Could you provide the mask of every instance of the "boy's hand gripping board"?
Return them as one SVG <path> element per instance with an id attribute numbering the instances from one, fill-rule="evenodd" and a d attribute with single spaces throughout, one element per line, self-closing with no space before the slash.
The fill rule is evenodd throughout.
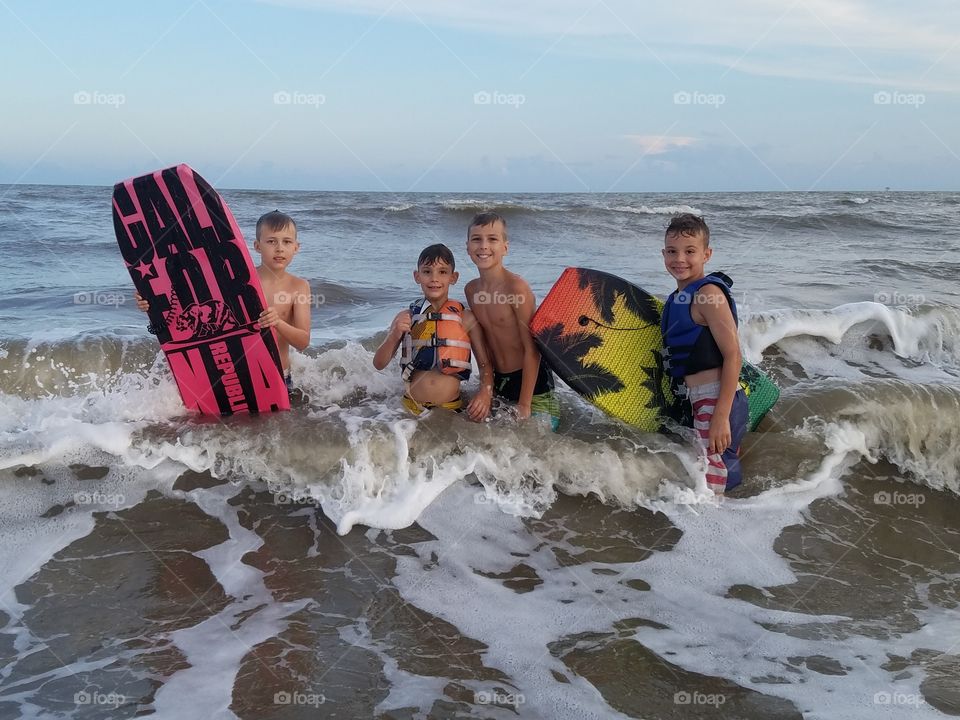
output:
<path id="1" fill-rule="evenodd" d="M 260 327 L 256 320 L 267 305 L 256 270 L 233 215 L 218 193 L 190 167 L 183 164 L 117 183 L 113 193 L 113 221 L 119 248 L 138 293 L 150 303 L 149 318 L 166 356 L 186 407 L 206 415 L 265 412 L 290 409 L 274 330 Z"/>

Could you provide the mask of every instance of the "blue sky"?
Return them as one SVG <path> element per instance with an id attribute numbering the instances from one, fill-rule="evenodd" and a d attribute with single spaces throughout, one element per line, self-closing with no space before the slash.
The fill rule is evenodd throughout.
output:
<path id="1" fill-rule="evenodd" d="M 0 120 L 0 183 L 106 184 L 168 165 L 187 161 L 218 187 L 339 190 L 508 192 L 942 189 L 957 190 L 960 181 L 960 6 L 954 1 L 749 0 L 642 3 L 635 0 L 486 0 L 274 0 L 67 3 L 0 0 L 0 61 L 4 66 Z"/>

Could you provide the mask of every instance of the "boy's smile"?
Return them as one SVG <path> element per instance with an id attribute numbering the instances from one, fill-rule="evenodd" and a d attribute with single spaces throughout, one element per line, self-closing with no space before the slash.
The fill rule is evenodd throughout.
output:
<path id="1" fill-rule="evenodd" d="M 485 226 L 471 226 L 467 244 L 468 255 L 480 270 L 498 266 L 508 252 L 508 242 L 505 238 L 504 226 L 498 221 Z"/>
<path id="2" fill-rule="evenodd" d="M 432 264 L 424 264 L 419 266 L 418 270 L 414 272 L 414 279 L 420 285 L 426 299 L 432 303 L 446 301 L 450 286 L 456 283 L 459 274 L 452 269 L 450 265 L 442 260 L 438 260 Z"/>
<path id="3" fill-rule="evenodd" d="M 682 289 L 686 285 L 704 276 L 704 267 L 712 254 L 712 249 L 705 246 L 705 242 L 702 236 L 693 236 L 678 234 L 667 235 L 662 252 L 666 269 L 678 281 L 678 288 Z"/>

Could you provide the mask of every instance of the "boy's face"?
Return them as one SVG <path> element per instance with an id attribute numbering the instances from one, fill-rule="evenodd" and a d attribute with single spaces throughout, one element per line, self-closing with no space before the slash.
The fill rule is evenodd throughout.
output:
<path id="1" fill-rule="evenodd" d="M 432 264 L 421 264 L 414 273 L 414 280 L 420 285 L 426 299 L 431 302 L 442 302 L 447 299 L 450 286 L 456 283 L 460 274 L 455 272 L 447 262 L 438 259 Z"/>
<path id="2" fill-rule="evenodd" d="M 692 235 L 684 235 L 675 233 L 666 235 L 662 252 L 666 269 L 679 283 L 691 282 L 698 279 L 704 275 L 704 267 L 712 254 L 712 249 L 705 246 L 705 241 L 702 234 Z"/>
<path id="3" fill-rule="evenodd" d="M 277 272 L 285 270 L 299 249 L 299 244 L 295 227 L 289 223 L 283 227 L 275 230 L 266 228 L 262 228 L 260 236 L 254 243 L 254 249 L 261 254 L 261 263 L 266 267 Z"/>
<path id="4" fill-rule="evenodd" d="M 499 220 L 484 226 L 473 225 L 469 229 L 467 244 L 467 252 L 471 259 L 480 270 L 486 269 L 500 265 L 508 251 L 508 242 L 503 224 Z"/>

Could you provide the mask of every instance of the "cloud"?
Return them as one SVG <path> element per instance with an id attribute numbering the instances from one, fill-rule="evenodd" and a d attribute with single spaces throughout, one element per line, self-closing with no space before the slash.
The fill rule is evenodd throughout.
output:
<path id="1" fill-rule="evenodd" d="M 586 52 L 602 56 L 612 52 L 657 60 L 677 75 L 694 59 L 741 73 L 872 84 L 883 83 L 913 88 L 960 90 L 960 4 L 952 0 L 926 0 L 922 5 L 890 0 L 739 0 L 719 4 L 706 0 L 691 0 L 673 5 L 638 3 L 634 0 L 598 0 L 593 6 L 574 0 L 486 0 L 482 3 L 468 0 L 265 0 L 272 4 L 368 16 L 505 36 L 541 37 L 551 42 L 550 52 Z"/>
<path id="2" fill-rule="evenodd" d="M 687 136 L 667 136 L 645 135 L 627 135 L 623 137 L 633 144 L 641 148 L 644 155 L 660 155 L 668 152 L 672 149 L 690 147 L 699 141 L 696 138 Z"/>

